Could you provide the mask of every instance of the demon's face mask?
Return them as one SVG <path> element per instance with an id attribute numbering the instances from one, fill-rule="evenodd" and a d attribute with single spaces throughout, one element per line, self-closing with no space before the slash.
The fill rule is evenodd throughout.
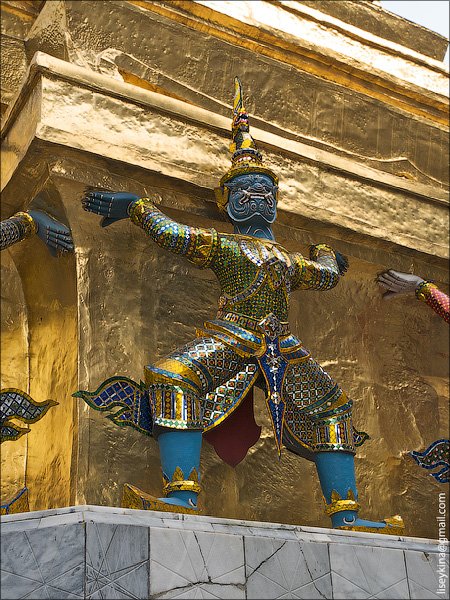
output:
<path id="1" fill-rule="evenodd" d="M 226 210 L 232 222 L 239 224 L 260 225 L 266 227 L 274 222 L 276 218 L 277 192 L 278 188 L 274 183 L 273 179 L 269 175 L 256 173 L 250 173 L 235 176 L 230 181 L 226 182 L 225 186 L 228 190 L 228 202 Z"/>

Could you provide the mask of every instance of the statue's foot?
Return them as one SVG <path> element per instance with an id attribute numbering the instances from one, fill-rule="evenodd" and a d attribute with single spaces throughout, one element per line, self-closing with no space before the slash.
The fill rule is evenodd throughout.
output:
<path id="1" fill-rule="evenodd" d="M 191 510 L 198 513 L 198 506 L 191 501 L 187 502 L 178 498 L 173 498 L 165 497 L 163 498 L 156 498 L 157 501 L 167 505 L 172 506 L 184 508 Z"/>
<path id="2" fill-rule="evenodd" d="M 164 512 L 175 512 L 185 514 L 200 514 L 197 506 L 188 503 L 178 498 L 157 498 L 146 493 L 136 487 L 129 484 L 124 484 L 122 503 L 122 507 L 143 510 L 152 510 Z"/>
<path id="3" fill-rule="evenodd" d="M 404 534 L 405 529 L 403 519 L 398 515 L 387 518 L 380 522 L 365 520 L 356 517 L 354 520 L 346 518 L 341 519 L 339 523 L 333 524 L 333 528 L 341 530 L 357 531 L 390 535 L 396 535 L 400 536 Z"/>

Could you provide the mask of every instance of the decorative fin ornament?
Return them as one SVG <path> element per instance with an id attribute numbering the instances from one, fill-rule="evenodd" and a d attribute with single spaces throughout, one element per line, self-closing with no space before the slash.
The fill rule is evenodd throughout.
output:
<path id="1" fill-rule="evenodd" d="M 226 185 L 227 182 L 237 175 L 252 173 L 257 173 L 269 175 L 274 181 L 275 185 L 278 185 L 278 176 L 269 168 L 264 166 L 262 154 L 257 148 L 256 144 L 250 132 L 249 117 L 244 105 L 242 85 L 238 77 L 235 77 L 234 82 L 233 116 L 232 127 L 232 141 L 229 148 L 232 155 L 231 159 L 232 165 L 231 167 L 220 180 L 220 187 L 215 189 L 215 193 L 218 207 L 221 212 L 225 212 L 228 201 L 228 191 Z"/>
<path id="2" fill-rule="evenodd" d="M 442 466 L 438 471 L 430 474 L 433 477 L 440 483 L 449 483 L 450 479 L 449 475 L 450 471 L 449 452 L 450 441 L 447 439 L 440 439 L 429 445 L 423 452 L 413 451 L 409 453 L 419 466 L 428 470 L 435 469 Z"/>
<path id="3" fill-rule="evenodd" d="M 28 488 L 24 487 L 11 499 L 0 505 L 0 515 L 18 514 L 17 513 L 29 512 L 30 508 L 29 507 Z"/>
<path id="4" fill-rule="evenodd" d="M 6 441 L 13 441 L 19 439 L 23 435 L 29 433 L 30 429 L 21 427 L 8 420 L 5 420 L 0 424 L 1 432 L 0 444 Z"/>
<path id="5" fill-rule="evenodd" d="M 153 424 L 149 404 L 148 393 L 143 382 L 138 383 L 129 378 L 121 376 L 116 376 L 106 380 L 93 392 L 80 390 L 71 395 L 74 397 L 81 398 L 92 408 L 102 412 L 111 412 L 106 416 L 116 424 L 120 426 L 129 426 L 146 435 L 152 435 Z M 114 413 L 112 411 L 119 406 L 119 410 Z"/>
<path id="6" fill-rule="evenodd" d="M 0 442 L 16 440 L 31 430 L 28 428 L 23 428 L 15 424 L 11 419 L 22 421 L 23 423 L 30 424 L 34 423 L 41 419 L 51 407 L 59 403 L 52 400 L 47 400 L 41 403 L 37 402 L 28 394 L 21 390 L 13 388 L 6 388 L 0 391 L 0 421 L 1 433 Z"/>
<path id="7" fill-rule="evenodd" d="M 359 447 L 363 445 L 370 437 L 369 434 L 363 431 L 360 431 L 356 430 L 353 426 L 352 432 L 353 430 L 353 442 L 355 447 Z"/>

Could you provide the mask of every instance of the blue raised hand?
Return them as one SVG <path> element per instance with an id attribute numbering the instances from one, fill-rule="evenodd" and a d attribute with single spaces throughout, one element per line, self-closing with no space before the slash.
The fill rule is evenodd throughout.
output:
<path id="1" fill-rule="evenodd" d="M 84 210 L 100 215 L 104 217 L 101 223 L 101 227 L 105 227 L 116 221 L 129 217 L 128 211 L 130 204 L 140 199 L 140 196 L 126 192 L 88 191 L 82 201 L 82 205 Z"/>
<path id="2" fill-rule="evenodd" d="M 40 210 L 27 210 L 28 214 L 32 217 L 37 227 L 37 235 L 47 246 L 51 254 L 55 256 L 68 253 L 74 250 L 73 240 L 71 234 L 70 229 L 66 226 L 46 213 Z"/>

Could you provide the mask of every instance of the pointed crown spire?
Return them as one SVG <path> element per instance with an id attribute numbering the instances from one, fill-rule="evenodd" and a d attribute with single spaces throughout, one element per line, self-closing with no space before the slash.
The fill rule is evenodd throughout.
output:
<path id="1" fill-rule="evenodd" d="M 233 166 L 250 162 L 258 163 L 262 165 L 262 154 L 258 151 L 255 143 L 249 131 L 249 118 L 244 106 L 243 97 L 242 85 L 238 77 L 235 77 L 234 83 L 235 85 L 233 108 L 232 134 L 233 140 L 230 146 L 230 152 L 232 152 L 232 162 Z"/>
<path id="2" fill-rule="evenodd" d="M 235 77 L 234 82 L 235 87 L 234 92 L 232 129 L 232 141 L 229 148 L 232 155 L 231 159 L 232 165 L 231 167 L 220 180 L 220 187 L 215 189 L 217 201 L 220 210 L 224 212 L 228 199 L 228 191 L 225 185 L 227 181 L 238 175 L 250 173 L 259 173 L 266 174 L 274 179 L 275 184 L 278 184 L 278 178 L 272 170 L 264 166 L 262 154 L 257 148 L 254 140 L 250 133 L 249 118 L 244 106 L 242 85 L 238 77 Z"/>

